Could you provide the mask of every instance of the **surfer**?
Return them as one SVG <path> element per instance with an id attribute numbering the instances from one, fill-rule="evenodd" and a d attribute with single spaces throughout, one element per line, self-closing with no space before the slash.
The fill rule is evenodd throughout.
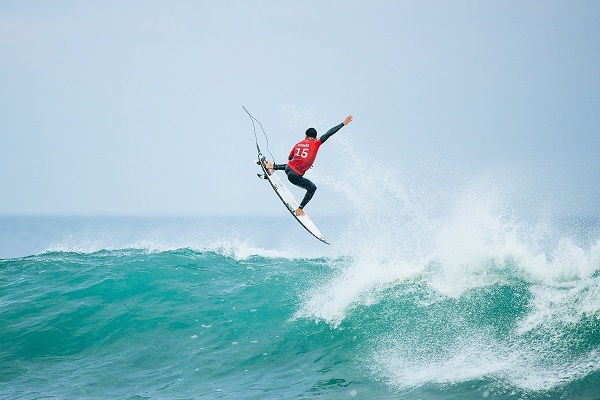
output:
<path id="1" fill-rule="evenodd" d="M 309 128 L 305 133 L 305 139 L 297 143 L 292 149 L 289 155 L 287 164 L 272 164 L 266 161 L 266 168 L 274 170 L 285 170 L 288 180 L 293 184 L 306 190 L 308 190 L 298 208 L 294 212 L 297 216 L 305 215 L 303 209 L 312 198 L 317 188 L 315 184 L 304 176 L 305 172 L 312 167 L 320 147 L 323 143 L 344 126 L 352 121 L 352 116 L 350 115 L 341 123 L 332 128 L 319 138 L 317 138 L 317 132 L 315 128 Z"/>

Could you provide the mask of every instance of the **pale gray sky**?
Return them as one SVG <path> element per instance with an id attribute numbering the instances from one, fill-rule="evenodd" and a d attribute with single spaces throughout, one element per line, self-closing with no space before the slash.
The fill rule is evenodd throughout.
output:
<path id="1" fill-rule="evenodd" d="M 369 173 L 361 165 L 384 171 L 397 188 L 443 203 L 463 191 L 496 183 L 533 208 L 544 207 L 562 212 L 600 214 L 600 23 L 600 1 L 301 1 L 3 1 L 0 6 L 0 214 L 206 214 L 279 213 L 280 207 L 264 181 L 257 180 L 252 124 L 240 106 L 245 105 L 268 131 L 271 151 L 281 163 L 309 125 L 323 133 L 352 113 L 354 120 L 322 147 L 314 169 L 307 174 L 320 188 L 308 208 L 314 212 L 353 212 L 351 195 L 339 186 L 359 189 Z"/>

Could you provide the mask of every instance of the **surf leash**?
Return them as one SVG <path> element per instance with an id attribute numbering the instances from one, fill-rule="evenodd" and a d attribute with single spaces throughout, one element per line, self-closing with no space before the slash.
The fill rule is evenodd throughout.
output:
<path id="1" fill-rule="evenodd" d="M 257 135 L 254 121 L 256 121 L 259 125 L 262 131 L 266 141 L 266 145 L 268 153 L 270 154 L 273 161 L 273 164 L 275 164 L 275 160 L 272 153 L 270 152 L 269 147 L 269 141 L 266 133 L 261 123 L 256 118 L 252 116 L 246 108 L 245 106 L 242 106 L 243 110 L 250 116 L 253 127 L 253 130 L 255 138 L 255 141 L 257 148 L 260 154 L 260 148 L 259 148 Z"/>

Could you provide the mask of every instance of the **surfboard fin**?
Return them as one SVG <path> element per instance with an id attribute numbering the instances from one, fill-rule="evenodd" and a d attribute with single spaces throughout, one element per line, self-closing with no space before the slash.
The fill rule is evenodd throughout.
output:
<path id="1" fill-rule="evenodd" d="M 258 177 L 262 179 L 268 179 L 266 175 L 267 174 L 257 174 Z"/>

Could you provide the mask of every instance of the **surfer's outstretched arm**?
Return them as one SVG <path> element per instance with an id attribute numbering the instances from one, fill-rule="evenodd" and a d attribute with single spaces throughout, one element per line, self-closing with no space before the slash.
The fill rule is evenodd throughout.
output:
<path id="1" fill-rule="evenodd" d="M 323 135 L 320 137 L 320 141 L 323 143 L 330 137 L 338 131 L 344 126 L 351 122 L 352 120 L 352 116 L 348 116 L 343 122 L 336 126 L 332 128 Z"/>

